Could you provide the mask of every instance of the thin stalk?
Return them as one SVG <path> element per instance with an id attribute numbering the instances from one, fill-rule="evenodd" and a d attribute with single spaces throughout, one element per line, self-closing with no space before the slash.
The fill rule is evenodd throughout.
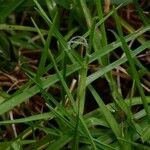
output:
<path id="1" fill-rule="evenodd" d="M 83 10 L 83 12 L 85 16 L 88 27 L 91 27 L 92 24 L 91 19 L 92 21 L 91 16 L 91 14 L 90 16 L 89 10 L 86 4 L 86 1 L 84 0 L 80 0 L 80 3 Z"/>
<path id="2" fill-rule="evenodd" d="M 87 71 L 87 65 L 84 61 L 84 66 L 79 72 L 79 82 L 77 94 L 77 99 L 79 110 L 79 114 L 82 115 L 83 115 L 84 110 L 85 100 L 86 86 Z"/>
<path id="3" fill-rule="evenodd" d="M 77 95 L 79 110 L 79 114 L 82 115 L 83 115 L 85 102 L 86 86 L 87 74 L 88 68 L 89 58 L 91 53 L 93 40 L 94 36 L 94 34 L 96 23 L 94 18 L 93 21 L 90 32 L 89 43 L 87 48 L 86 49 L 86 55 L 84 60 L 83 58 L 83 66 L 79 72 L 79 83 Z"/>
<path id="4" fill-rule="evenodd" d="M 49 49 L 49 55 L 52 62 L 55 70 L 58 76 L 58 77 L 62 83 L 63 87 L 65 90 L 67 94 L 67 95 L 71 102 L 74 109 L 75 111 L 76 109 L 74 99 L 71 93 L 70 92 L 68 87 L 61 73 L 58 68 L 53 55 Z"/>
<path id="5" fill-rule="evenodd" d="M 136 30 L 129 24 L 127 23 L 129 22 L 127 22 L 122 18 L 118 16 L 122 26 L 130 33 L 134 33 Z M 143 37 L 145 36 L 141 36 L 136 39 L 140 42 L 138 43 L 142 43 L 141 44 L 145 42 L 147 40 Z"/>
<path id="6" fill-rule="evenodd" d="M 101 41 L 102 46 L 105 47 L 103 46 L 107 45 L 107 39 L 105 27 L 104 21 L 103 23 L 101 23 L 100 27 L 100 31 L 102 36 Z M 103 10 L 101 2 L 102 1 L 96 0 L 96 5 L 99 19 L 99 21 L 104 18 L 103 13 L 103 11 L 101 10 Z"/>

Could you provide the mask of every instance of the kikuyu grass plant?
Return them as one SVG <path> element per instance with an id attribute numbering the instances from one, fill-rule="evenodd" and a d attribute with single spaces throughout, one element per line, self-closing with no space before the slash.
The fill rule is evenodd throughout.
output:
<path id="1" fill-rule="evenodd" d="M 5 96 L 1 94 L 3 99 L 0 105 L 0 113 L 1 117 L 0 126 L 5 127 L 12 125 L 14 132 L 17 124 L 25 125 L 26 128 L 20 133 L 16 133 L 14 138 L 9 141 L 0 140 L 0 149 L 12 149 L 17 150 L 24 149 L 28 150 L 33 149 L 45 149 L 49 150 L 70 149 L 75 150 L 79 149 L 84 150 L 99 150 L 97 149 L 109 150 L 124 149 L 122 150 L 150 149 L 150 128 L 149 124 L 150 118 L 150 108 L 149 110 L 150 97 L 145 95 L 142 84 L 140 80 L 141 77 L 139 73 L 145 67 L 138 61 L 137 56 L 150 47 L 150 42 L 143 35 L 150 30 L 149 19 L 143 12 L 136 0 L 134 1 L 140 16 L 144 23 L 142 28 L 136 30 L 132 27 L 122 18 L 118 15 L 117 11 L 122 8 L 122 4 L 116 7 L 112 7 L 108 14 L 103 14 L 103 2 L 96 0 L 92 3 L 96 9 L 95 16 L 92 16 L 89 6 L 85 0 L 73 1 L 64 1 L 58 2 L 47 0 L 45 2 L 50 14 L 49 16 L 39 1 L 34 0 L 35 9 L 48 27 L 41 29 L 35 19 L 31 18 L 34 27 L 15 25 L 0 24 L 0 30 L 13 31 L 24 31 L 37 33 L 43 45 L 39 47 L 42 49 L 37 72 L 33 72 L 31 69 L 21 66 L 26 75 L 30 79 L 20 89 L 13 94 Z M 12 117 L 11 120 L 5 120 L 4 114 L 9 112 L 10 116 L 13 116 L 13 108 L 19 105 L 39 93 L 44 100 L 47 111 L 18 119 Z M 59 9 L 60 5 L 66 8 L 70 7 L 71 15 L 77 16 L 82 27 L 82 22 L 86 21 L 85 32 L 81 35 L 74 35 L 79 29 L 79 27 L 74 27 L 70 29 L 64 37 L 59 30 L 58 19 L 60 14 Z M 128 98 L 124 99 L 121 93 L 121 89 L 116 80 L 112 74 L 112 70 L 125 63 L 131 71 L 129 71 L 132 82 L 131 94 Z M 107 105 L 92 84 L 95 81 L 100 78 L 106 78 L 112 95 L 112 98 Z M 110 16 L 115 19 L 117 31 L 111 31 L 117 39 L 113 42 L 109 43 L 108 37 L 106 33 L 105 22 Z M 85 110 L 87 98 L 86 93 L 87 89 L 92 95 L 93 99 L 97 104 L 97 108 L 87 113 Z M 112 62 L 110 58 L 111 53 L 119 48 L 123 56 Z M 59 87 L 61 92 L 59 100 L 51 93 L 47 91 L 51 87 Z M 95 61 L 102 66 L 90 74 L 88 72 L 89 65 Z M 51 49 L 52 38 L 56 39 L 59 53 L 56 56 Z M 131 50 L 129 42 L 136 40 L 140 43 L 136 48 Z M 69 76 L 75 83 L 72 90 L 68 83 Z M 141 107 L 136 112 L 131 110 L 138 105 Z M 128 31 L 128 35 L 123 35 L 123 27 Z M 55 73 L 46 75 L 52 68 Z M 136 98 L 133 93 L 137 89 L 138 96 Z M 37 132 L 42 133 L 42 137 L 38 136 Z M 145 69 L 143 75 L 149 71 Z M 77 49 L 82 50 L 80 54 Z M 68 20 L 68 24 L 73 20 Z M 72 79 L 73 74 L 76 78 Z M 56 4 L 60 4 L 59 8 Z M 137 70 L 139 67 L 141 70 Z M 82 15 L 80 16 L 81 11 Z"/>

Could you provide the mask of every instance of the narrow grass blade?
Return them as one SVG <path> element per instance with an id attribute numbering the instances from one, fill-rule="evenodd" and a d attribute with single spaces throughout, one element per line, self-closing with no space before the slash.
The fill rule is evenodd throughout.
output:
<path id="1" fill-rule="evenodd" d="M 119 140 L 123 141 L 132 145 L 138 149 L 147 150 L 149 150 L 149 146 L 147 146 L 143 144 L 141 144 L 134 142 L 122 139 L 123 138 L 119 138 Z"/>
<path id="2" fill-rule="evenodd" d="M 70 135 L 68 134 L 70 133 L 66 134 L 65 134 L 60 137 L 60 138 L 52 143 L 50 143 L 50 144 L 46 150 L 59 150 L 65 146 L 70 140 L 71 142 L 72 136 Z"/>
<path id="3" fill-rule="evenodd" d="M 0 25 L 0 30 L 4 30 L 11 31 L 11 30 L 14 31 L 12 30 L 21 31 L 26 31 L 33 32 L 37 32 L 37 29 L 34 27 L 27 26 L 15 25 L 1 24 Z M 47 34 L 48 33 L 47 30 L 41 29 L 40 30 L 43 34 Z"/>
<path id="4" fill-rule="evenodd" d="M 54 27 L 56 23 L 57 15 L 57 13 L 54 18 L 54 20 L 52 24 L 48 33 L 48 36 L 46 42 L 44 46 L 44 50 L 43 50 L 41 58 L 39 63 L 38 70 L 36 75 L 37 79 L 39 79 L 43 73 L 44 72 L 45 64 L 47 59 L 49 48 L 51 41 L 52 36 Z M 39 29 L 38 30 L 39 32 Z"/>
<path id="5" fill-rule="evenodd" d="M 92 21 L 91 16 L 89 10 L 86 3 L 86 0 L 80 0 L 80 2 L 83 12 L 85 16 L 88 27 L 91 27 L 92 24 L 91 19 Z"/>
<path id="6" fill-rule="evenodd" d="M 78 112 L 76 119 L 76 124 L 74 132 L 74 135 L 72 143 L 72 148 L 70 149 L 75 150 L 79 150 L 79 114 Z"/>
<path id="7" fill-rule="evenodd" d="M 89 140 L 89 141 L 91 144 L 93 150 L 97 150 L 97 146 L 96 146 L 93 138 L 88 128 L 87 127 L 87 126 L 82 118 L 82 116 L 79 116 L 79 118 L 83 127 L 83 129 L 84 129 L 87 136 Z"/>
<path id="8" fill-rule="evenodd" d="M 39 28 L 33 18 L 31 18 L 31 22 L 32 21 L 34 25 L 37 30 L 38 34 L 39 34 L 42 41 L 43 45 L 45 45 L 45 40 L 40 29 Z"/>
<path id="9" fill-rule="evenodd" d="M 141 136 L 143 143 L 149 140 L 150 138 L 150 126 L 148 125 L 149 126 L 145 128 Z"/>
<path id="10" fill-rule="evenodd" d="M 85 53 L 85 59 L 83 59 L 83 63 L 82 61 L 83 67 L 80 69 L 79 74 L 79 82 L 77 92 L 77 99 L 79 110 L 79 115 L 83 115 L 84 111 L 85 104 L 86 88 L 87 73 L 88 69 L 89 58 L 91 54 L 92 47 L 94 35 L 95 27 L 96 23 L 94 18 L 92 24 L 92 26 L 90 32 L 89 42 L 88 47 L 85 47 L 86 52 Z"/>
<path id="11" fill-rule="evenodd" d="M 36 115 L 31 116 L 29 117 L 17 119 L 12 120 L 0 121 L 1 126 L 3 124 L 12 124 L 23 123 L 35 121 L 42 120 L 46 120 L 54 117 L 53 113 L 51 112 L 47 112 L 49 113 L 44 113 Z"/>
<path id="12" fill-rule="evenodd" d="M 121 137 L 121 132 L 119 124 L 117 122 L 113 116 L 107 108 L 105 104 L 104 104 L 102 100 L 95 90 L 90 84 L 88 87 L 90 91 L 95 99 L 97 103 L 102 110 L 103 111 L 103 115 L 104 115 L 110 127 L 113 131 L 116 137 L 116 138 Z"/>

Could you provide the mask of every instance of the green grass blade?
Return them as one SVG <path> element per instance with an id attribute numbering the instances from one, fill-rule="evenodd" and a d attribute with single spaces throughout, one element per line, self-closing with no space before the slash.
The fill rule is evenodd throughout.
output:
<path id="1" fill-rule="evenodd" d="M 0 121 L 1 126 L 3 124 L 12 124 L 23 123 L 35 121 L 41 120 L 45 120 L 49 118 L 53 118 L 54 116 L 52 112 L 47 112 L 49 113 L 44 113 L 36 115 L 35 115 L 28 117 L 17 119 L 12 120 Z"/>
<path id="2" fill-rule="evenodd" d="M 31 18 L 31 22 L 32 21 L 34 25 L 37 30 L 38 34 L 39 34 L 42 41 L 43 45 L 45 45 L 45 40 L 40 29 L 39 28 L 33 18 Z"/>
<path id="3" fill-rule="evenodd" d="M 141 136 L 143 143 L 149 140 L 150 138 L 150 126 L 148 125 L 144 130 Z"/>
<path id="4" fill-rule="evenodd" d="M 57 17 L 57 13 L 54 18 L 54 20 L 52 24 L 48 33 L 48 36 L 46 42 L 44 46 L 44 50 L 43 50 L 41 58 L 39 63 L 38 70 L 36 76 L 37 74 L 37 79 L 39 79 L 43 73 L 44 71 L 46 60 L 47 60 L 48 52 L 51 41 L 53 31 L 56 21 Z"/>
<path id="5" fill-rule="evenodd" d="M 119 22 L 119 18 L 115 9 L 114 10 L 114 14 L 116 22 L 118 32 L 120 39 L 121 43 L 122 41 L 122 46 L 126 55 L 127 58 L 131 67 L 133 79 L 134 79 L 137 86 L 139 92 L 141 96 L 145 110 L 147 114 L 148 119 L 150 122 L 150 110 L 148 109 L 148 105 L 147 100 L 145 96 L 144 91 L 141 85 L 137 70 L 136 69 L 134 61 L 134 59 L 132 59 L 131 51 L 130 50 L 126 42 L 125 41 L 124 36 L 123 38 L 123 33 L 121 25 Z"/>
<path id="6" fill-rule="evenodd" d="M 105 117 L 105 118 L 107 121 L 110 127 L 113 131 L 116 137 L 116 138 L 121 137 L 121 132 L 119 124 L 117 122 L 113 116 L 107 108 L 105 104 L 104 105 L 103 101 L 92 86 L 90 84 L 88 87 L 90 91 L 95 99 L 97 103 L 102 110 L 103 114 Z"/>
<path id="7" fill-rule="evenodd" d="M 62 135 L 59 139 L 54 142 L 50 144 L 46 150 L 59 150 L 65 146 L 70 140 L 71 142 L 72 137 L 69 133 L 67 134 Z"/>
<path id="8" fill-rule="evenodd" d="M 80 0 L 80 2 L 83 12 L 85 16 L 88 27 L 91 27 L 92 24 L 91 19 L 92 21 L 91 16 L 89 10 L 86 3 L 86 0 Z"/>
<path id="9" fill-rule="evenodd" d="M 89 141 L 91 144 L 93 150 L 97 150 L 97 146 L 96 146 L 93 138 L 88 128 L 87 127 L 87 126 L 82 118 L 82 116 L 79 116 L 79 118 L 83 127 L 83 129 L 84 129 L 87 136 L 89 140 Z"/>

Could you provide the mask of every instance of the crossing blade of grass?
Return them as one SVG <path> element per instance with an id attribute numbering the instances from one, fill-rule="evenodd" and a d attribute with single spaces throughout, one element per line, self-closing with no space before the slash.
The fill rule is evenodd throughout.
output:
<path id="1" fill-rule="evenodd" d="M 72 137 L 73 138 L 70 134 L 69 136 L 69 132 L 68 134 L 64 134 L 57 140 L 53 143 L 50 144 L 46 150 L 54 150 L 52 149 L 56 150 L 59 150 L 65 146 L 70 140 L 71 142 Z"/>
<path id="2" fill-rule="evenodd" d="M 32 86 L 34 87 L 29 88 L 18 93 L 13 96 L 5 102 L 0 105 L 0 114 L 2 114 L 13 108 L 15 106 L 21 103 L 41 90 L 36 86 Z M 125 58 L 121 58 L 115 62 L 105 67 L 100 69 L 100 70 L 95 73 L 94 73 L 87 78 L 87 85 L 91 83 L 98 78 L 108 71 L 111 70 L 119 65 L 120 65 L 127 61 L 127 59 Z M 42 80 L 42 88 L 46 88 L 50 86 L 59 81 L 57 75 L 51 75 L 49 78 L 45 79 Z M 131 53 L 133 54 L 132 57 L 136 56 L 138 54 L 144 50 L 146 48 L 150 46 L 150 42 L 149 41 L 144 43 L 142 45 L 134 51 Z M 67 69 L 67 76 L 71 74 L 81 68 L 80 67 L 78 64 L 75 64 L 68 68 Z M 91 56 L 91 62 L 95 60 L 96 57 L 97 59 L 98 53 L 96 56 L 94 52 L 93 56 Z M 110 47 L 112 47 L 111 45 Z"/>
<path id="3" fill-rule="evenodd" d="M 73 123 L 69 121 L 62 115 L 61 111 L 59 111 L 53 108 L 53 107 L 46 103 L 47 106 L 52 112 L 55 116 L 56 117 L 57 117 L 65 124 L 70 128 L 73 130 L 74 128 L 74 124 L 71 124 Z"/>
<path id="4" fill-rule="evenodd" d="M 120 17 L 119 18 L 119 19 L 122 25 L 128 32 L 133 33 L 135 32 L 135 29 L 128 23 L 123 19 Z M 147 40 L 142 36 L 138 37 L 137 39 L 141 44 Z"/>
<path id="5" fill-rule="evenodd" d="M 97 116 L 99 117 L 94 116 L 96 117 L 90 117 L 86 119 L 85 120 L 86 125 L 90 128 L 91 127 L 101 125 L 99 126 L 109 127 L 108 123 L 106 121 L 104 118 L 104 117 L 99 118 L 101 117 Z M 99 113 L 100 113 L 100 112 L 99 111 Z"/>
<path id="6" fill-rule="evenodd" d="M 92 21 L 90 13 L 85 0 L 80 0 L 80 2 L 83 12 L 85 16 L 85 17 L 88 27 L 91 27 L 92 25 L 91 19 Z"/>
<path id="7" fill-rule="evenodd" d="M 93 150 L 96 150 L 96 147 L 92 137 L 89 131 L 84 122 L 81 118 L 79 118 L 81 122 L 84 127 L 85 131 L 86 129 L 86 134 L 89 139 L 90 142 L 93 148 Z M 54 113 L 55 115 L 63 121 L 66 121 L 63 123 L 67 123 L 67 121 L 69 126 L 70 123 L 64 118 L 63 119 L 60 113 L 57 112 L 59 111 L 54 110 L 51 106 L 47 105 Z M 83 131 L 79 130 L 80 133 L 85 136 L 85 132 L 84 134 Z M 49 149 L 52 148 L 53 144 L 52 146 L 51 144 Z M 70 137 L 72 135 L 66 135 Z M 72 126 L 74 129 L 75 127 L 74 125 L 74 127 Z M 56 144 L 55 142 L 54 144 Z M 71 138 L 72 140 L 72 137 Z"/>
<path id="8" fill-rule="evenodd" d="M 47 134 L 51 135 L 52 136 L 57 137 L 55 136 L 59 137 L 62 133 L 60 129 L 56 129 L 55 127 L 51 127 L 50 129 L 50 127 L 46 127 L 43 125 L 44 126 L 40 125 L 36 124 L 37 123 L 33 124 L 34 123 L 30 124 L 29 125 L 33 127 L 34 127 L 35 130 L 38 129 L 46 133 Z"/>
<path id="9" fill-rule="evenodd" d="M 133 105 L 131 106 L 138 105 L 139 105 L 143 103 L 141 97 L 140 96 L 138 97 L 132 97 L 132 103 L 130 104 L 130 97 L 129 99 L 125 99 L 125 102 L 128 104 L 126 105 Z M 146 102 L 150 103 L 150 96 L 146 96 L 146 97 L 148 101 Z"/>
<path id="10" fill-rule="evenodd" d="M 134 119 L 137 120 L 138 120 L 146 116 L 146 113 L 144 109 L 143 109 L 138 112 L 134 114 Z M 149 108 L 150 110 L 150 107 Z"/>
<path id="11" fill-rule="evenodd" d="M 89 141 L 91 144 L 93 150 L 97 150 L 97 148 L 95 144 L 94 140 L 88 128 L 87 127 L 87 126 L 84 121 L 82 117 L 82 116 L 79 115 L 79 118 L 82 125 L 83 129 L 84 130 L 87 137 L 88 137 Z M 103 144 L 102 143 L 102 145 L 103 145 Z"/>
<path id="12" fill-rule="evenodd" d="M 148 125 L 144 130 L 142 133 L 141 138 L 143 143 L 149 140 L 150 138 L 150 125 Z"/>
<path id="13" fill-rule="evenodd" d="M 140 136 L 137 138 L 139 139 L 143 132 L 143 128 L 141 127 L 142 126 L 135 122 L 131 123 L 133 124 L 136 131 Z"/>
<path id="14" fill-rule="evenodd" d="M 92 137 L 92 133 L 90 131 L 89 126 L 87 126 L 86 121 L 81 117 L 83 116 L 79 116 L 80 127 L 81 131 L 79 132 L 83 131 L 83 133 L 81 133 L 81 135 L 80 139 L 82 136 L 85 137 L 85 143 L 90 144 L 90 148 L 91 146 L 93 150 L 97 150 L 98 146 L 100 149 L 107 150 L 113 150 L 115 149 L 111 146 Z"/>
<path id="15" fill-rule="evenodd" d="M 41 92 L 44 98 L 46 99 L 47 103 L 48 104 L 49 104 L 48 100 L 52 101 L 56 106 L 55 107 L 55 108 L 59 108 L 59 110 L 63 117 L 68 119 L 71 124 L 72 122 L 72 126 L 75 122 L 74 123 L 73 119 L 70 113 L 60 104 L 48 93 L 46 92 L 42 89 L 41 88 Z"/>
<path id="16" fill-rule="evenodd" d="M 45 113 L 34 115 L 29 117 L 17 119 L 11 120 L 0 121 L 0 123 L 1 125 L 6 124 L 13 124 L 30 122 L 31 121 L 46 120 L 54 117 L 53 113 L 51 112 L 47 112 L 49 113 Z M 89 117 L 89 114 L 86 114 L 84 117 L 85 120 L 88 127 L 97 125 L 101 125 L 107 127 L 108 127 L 108 126 L 105 120 L 103 120 L 103 117 L 102 120 L 98 120 L 101 119 L 98 115 L 98 118 L 94 118 L 95 115 L 91 112 L 92 113 Z M 145 110 L 142 110 L 140 111 L 135 114 L 134 115 L 134 119 L 138 120 L 145 116 L 146 114 L 145 115 Z M 131 99 L 133 100 L 132 101 L 131 105 L 133 106 L 142 104 L 141 98 L 139 97 L 135 97 Z M 110 111 L 111 109 L 111 107 L 109 107 L 113 104 L 107 105 L 107 107 Z M 150 97 L 147 96 L 148 102 L 149 104 L 150 102 Z M 124 101 L 128 104 L 127 105 L 129 104 L 129 100 L 127 99 Z M 98 113 L 100 113 L 99 111 Z"/>
<path id="17" fill-rule="evenodd" d="M 128 60 L 126 59 L 128 58 L 125 57 L 121 58 L 114 62 L 110 64 L 105 67 L 100 68 L 99 70 L 92 74 L 87 77 L 87 85 L 91 83 L 103 75 L 110 70 L 111 70 L 124 63 Z M 133 58 L 140 53 L 150 46 L 150 41 L 148 41 L 144 43 L 143 44 L 133 51 L 131 53 L 131 57 Z M 97 52 L 96 53 L 97 55 Z"/>
<path id="18" fill-rule="evenodd" d="M 89 117 L 89 119 L 93 119 L 93 117 L 95 117 L 101 119 L 101 117 L 104 122 L 106 121 L 102 118 L 104 118 L 101 113 L 101 110 L 99 109 L 97 109 L 84 115 L 85 120 L 87 117 L 87 122 Z M 126 99 L 124 100 L 127 105 L 130 106 L 130 105 L 132 106 L 141 105 L 142 103 L 141 97 L 133 97 L 132 100 L 132 102 L 130 102 L 130 99 Z M 146 114 L 145 115 L 145 110 L 143 109 L 134 114 L 134 118 L 137 120 L 138 120 L 145 116 Z M 115 110 L 115 106 L 114 103 L 109 103 L 107 106 L 108 109 L 112 112 L 116 111 Z M 148 103 L 150 103 L 150 96 L 147 96 Z M 104 124 L 106 124 L 105 122 Z"/>
<path id="19" fill-rule="evenodd" d="M 39 34 L 42 41 L 43 45 L 45 45 L 45 40 L 40 29 L 39 28 L 33 18 L 31 18 L 31 20 L 35 27 L 38 33 Z"/>
<path id="20" fill-rule="evenodd" d="M 113 14 L 113 10 L 111 10 L 107 15 L 102 18 L 101 17 L 101 21 L 100 19 L 96 24 L 96 28 L 102 24 Z M 85 38 L 87 38 L 89 36 L 91 28 L 93 27 L 91 26 L 87 32 L 82 36 Z M 122 4 L 118 6 L 116 8 L 117 11 L 122 5 Z M 94 20 L 97 20 L 98 18 L 99 17 L 94 17 Z M 92 26 L 92 20 L 90 21 L 91 23 Z M 88 13 L 90 12 L 86 12 Z M 91 14 L 89 14 L 89 15 L 90 15 Z M 96 34 L 96 33 L 95 32 L 95 34 Z M 99 40 L 100 40 L 100 39 L 99 38 Z"/>
<path id="21" fill-rule="evenodd" d="M 40 5 L 37 0 L 33 0 L 36 5 L 38 9 L 34 8 L 41 14 L 42 14 L 42 15 L 45 19 L 46 22 L 51 24 L 52 23 L 50 19 L 46 14 L 45 12 Z"/>
<path id="22" fill-rule="evenodd" d="M 67 52 L 69 51 L 68 45 L 65 39 L 61 34 L 55 26 L 53 30 L 54 35 L 58 40 L 61 44 L 64 49 L 65 52 L 66 50 L 66 53 L 70 59 L 72 63 L 73 62 L 74 64 L 75 61 L 73 57 L 71 56 L 73 55 L 69 55 L 71 54 Z M 52 24 L 51 20 L 49 18 L 46 14 L 45 12 L 37 1 L 38 0 L 34 0 L 35 3 L 38 9 L 36 9 L 44 20 L 48 25 L 48 26 Z"/>
<path id="23" fill-rule="evenodd" d="M 61 62 L 63 58 L 64 54 L 62 52 L 56 59 L 55 57 L 56 63 L 57 63 Z M 53 64 L 51 63 L 49 64 L 45 67 L 44 73 L 48 72 L 49 70 L 53 68 Z"/>
<path id="24" fill-rule="evenodd" d="M 39 87 L 40 91 L 48 106 L 50 108 L 56 112 L 59 111 L 62 116 L 63 117 L 68 119 L 70 123 L 70 125 L 71 123 L 73 127 L 74 122 L 71 115 L 65 108 L 65 107 L 58 102 L 57 103 L 57 99 L 56 101 L 55 98 L 43 89 L 42 88 L 41 83 L 40 85 L 41 81 L 39 78 L 40 82 L 39 83 L 35 80 L 29 76 L 37 85 Z M 55 108 L 55 109 L 52 108 L 54 107 L 51 107 L 51 104 L 53 104 Z M 58 108 L 58 110 L 55 110 L 56 109 Z"/>
<path id="25" fill-rule="evenodd" d="M 49 51 L 49 55 L 55 69 L 56 73 L 57 73 L 59 78 L 60 78 L 60 80 L 62 83 L 62 85 L 68 96 L 72 103 L 72 105 L 74 108 L 75 109 L 74 99 L 73 98 L 67 86 L 63 77 L 59 71 L 55 60 L 52 53 L 50 52 L 52 51 Z M 44 11 L 41 7 L 36 0 L 34 0 L 34 1 L 39 9 L 39 11 L 42 15 L 42 16 L 46 18 L 49 23 L 51 24 L 51 21 L 50 20 Z M 53 27 L 54 32 L 57 38 L 58 36 L 60 40 L 61 38 L 61 42 L 63 38 L 62 36 L 54 26 Z M 63 42 L 63 47 L 65 44 L 66 47 L 64 47 L 68 49 L 68 47 L 66 45 L 65 39 Z"/>
<path id="26" fill-rule="evenodd" d="M 36 142 L 37 149 L 40 150 L 46 149 L 49 144 L 49 143 L 51 139 L 49 135 L 47 135 L 41 139 L 37 141 Z M 27 149 L 34 149 L 34 146 L 35 142 L 34 144 L 30 144 L 30 145 L 25 148 Z"/>
<path id="27" fill-rule="evenodd" d="M 37 29 L 34 27 L 22 26 L 18 25 L 14 25 L 0 24 L 0 30 L 5 30 L 9 31 L 11 30 L 22 31 L 37 32 Z M 136 38 L 141 35 L 150 30 L 150 26 L 145 26 L 147 27 L 140 28 L 140 29 L 125 37 L 126 42 L 127 42 Z M 116 44 L 118 41 L 115 42 L 111 44 L 114 45 L 114 47 L 113 45 L 114 49 L 118 47 L 120 47 L 118 46 L 122 43 L 118 43 L 119 45 Z M 40 29 L 40 30 L 44 35 L 48 33 L 48 31 L 43 29 Z M 101 20 L 95 25 L 98 26 L 99 26 L 99 24 L 103 23 L 103 22 L 106 18 Z M 111 49 L 108 46 L 106 50 L 105 48 L 105 52 L 108 53 L 108 51 L 110 52 L 109 50 Z M 87 37 L 89 34 L 89 32 L 88 32 L 82 37 Z M 111 15 L 106 16 L 108 17 Z M 97 55 L 96 53 L 95 55 Z M 111 13 L 112 15 L 112 12 Z"/>
<path id="28" fill-rule="evenodd" d="M 103 101 L 97 93 L 95 89 L 90 85 L 88 85 L 88 87 L 90 91 L 95 99 L 97 103 L 101 109 L 103 113 L 103 114 L 105 117 L 105 118 L 107 121 L 110 127 L 114 133 L 116 137 L 116 138 L 121 137 L 122 137 L 122 135 L 121 130 L 119 125 L 111 113 L 107 108 L 105 104 L 104 105 Z M 123 144 L 119 143 L 121 144 L 120 146 Z"/>
<path id="29" fill-rule="evenodd" d="M 55 60 L 51 51 L 49 49 L 48 53 L 53 65 L 56 72 L 58 76 L 58 77 L 60 80 L 64 89 L 67 94 L 67 95 L 71 102 L 74 109 L 76 109 L 75 106 L 74 99 L 69 90 L 69 88 L 68 88 L 64 79 L 58 68 Z M 55 27 L 54 25 L 53 27 L 53 31 L 55 35 L 58 39 L 58 41 L 59 39 L 61 43 L 62 41 L 62 46 L 64 46 L 66 50 L 67 49 L 68 51 L 68 45 L 66 43 L 64 38 L 63 37 Z M 39 9 L 38 11 L 41 13 L 42 17 L 46 18 L 47 22 L 51 24 L 52 26 L 52 23 L 44 11 L 36 0 L 34 0 L 35 3 Z M 70 54 L 69 56 L 71 59 L 71 61 L 74 60 L 72 56 Z M 66 54 L 68 54 L 67 52 Z"/>
<path id="30" fill-rule="evenodd" d="M 73 106 L 75 113 L 76 111 L 76 107 L 73 96 L 72 95 L 63 77 L 57 66 L 56 62 L 51 51 L 49 49 L 49 53 L 48 53 L 53 65 L 55 70 L 58 77 L 61 82 L 64 89 L 67 94 L 67 95 L 70 100 L 72 104 L 72 108 Z"/>
<path id="31" fill-rule="evenodd" d="M 149 146 L 143 145 L 145 144 L 141 144 L 134 142 L 130 141 L 120 138 L 119 137 L 120 140 L 130 144 L 139 149 L 144 150 L 149 150 Z"/>
<path id="32" fill-rule="evenodd" d="M 148 109 L 148 105 L 147 100 L 145 96 L 144 91 L 141 85 L 137 70 L 136 70 L 135 66 L 134 59 L 132 59 L 131 51 L 130 50 L 126 42 L 125 41 L 124 36 L 123 38 L 123 33 L 122 28 L 120 23 L 119 18 L 115 9 L 114 10 L 114 15 L 116 22 L 118 32 L 120 39 L 121 43 L 122 41 L 122 46 L 128 60 L 131 67 L 132 72 L 132 76 L 135 81 L 136 84 L 139 92 L 141 96 L 145 110 L 146 111 L 148 120 L 150 121 L 150 110 Z"/>
<path id="33" fill-rule="evenodd" d="M 115 148 L 110 144 L 105 144 L 99 140 L 98 139 L 94 139 L 95 144 L 96 142 L 97 148 L 99 148 L 105 150 L 116 150 L 116 148 Z M 105 134 L 105 133 L 104 132 L 104 134 Z"/>
<path id="34" fill-rule="evenodd" d="M 64 106 L 58 102 L 57 103 L 57 99 L 56 101 L 55 98 L 43 89 L 41 89 L 43 88 L 39 86 L 40 90 L 42 94 L 45 98 L 47 103 L 50 104 L 50 102 L 54 104 L 52 105 L 55 105 L 55 108 L 58 108 L 61 112 L 63 115 L 63 116 L 67 117 L 70 121 L 70 122 L 74 122 L 71 115 L 68 110 L 66 110 Z"/>
<path id="35" fill-rule="evenodd" d="M 88 136 L 90 141 L 92 145 L 94 150 L 96 150 L 96 147 L 94 143 L 91 135 L 89 131 L 88 130 L 88 129 L 85 124 L 84 121 L 78 116 L 76 116 L 80 118 L 77 119 L 80 119 L 81 122 L 84 127 L 85 131 L 86 129 L 87 136 Z M 69 123 L 71 126 L 71 122 L 70 124 L 60 113 L 58 113 L 58 110 L 53 109 L 51 106 L 47 105 L 54 113 L 57 117 L 59 117 L 63 122 L 63 118 L 67 124 L 67 121 L 69 126 Z M 75 129 L 77 130 L 78 129 L 81 133 L 81 131 L 79 127 L 79 123 L 77 124 L 76 125 Z M 73 127 L 74 127 L 73 123 L 72 126 Z M 77 126 L 79 128 L 76 129 Z M 82 134 L 83 134 L 83 133 L 82 132 Z"/>
<path id="36" fill-rule="evenodd" d="M 100 26 L 102 24 L 113 14 L 113 10 L 111 10 L 106 16 L 102 17 L 96 25 L 96 27 Z M 117 9 L 121 8 L 122 4 L 119 5 L 114 9 L 119 10 Z M 99 17 L 98 18 L 99 20 Z"/>
<path id="37" fill-rule="evenodd" d="M 55 14 L 54 20 L 52 24 L 48 33 L 48 36 L 45 44 L 44 45 L 44 50 L 43 50 L 41 58 L 39 63 L 38 70 L 36 74 L 37 80 L 39 80 L 39 79 L 43 73 L 44 71 L 45 65 L 47 58 L 49 50 L 49 48 L 51 41 L 52 36 L 54 27 L 56 23 L 57 18 L 57 14 Z M 38 30 L 39 32 L 39 29 Z"/>
<path id="38" fill-rule="evenodd" d="M 37 85 L 19 91 L 13 95 L 12 96 L 12 97 L 7 99 L 5 102 L 0 105 L 0 114 L 2 114 L 8 111 L 26 100 L 40 91 Z M 121 58 L 113 63 L 103 68 L 102 68 L 95 73 L 94 73 L 87 78 L 87 85 L 91 83 L 98 78 L 107 72 L 122 64 L 128 60 L 125 58 Z M 104 47 L 105 51 L 102 53 L 97 52 L 97 51 L 92 54 L 89 61 L 90 63 L 96 60 L 106 54 L 121 46 L 121 42 L 120 41 L 116 41 Z M 44 89 L 54 84 L 60 80 L 56 74 L 53 75 L 51 75 L 47 78 L 41 78 L 42 82 L 42 88 L 44 88 Z M 150 30 L 150 26 L 146 27 L 145 27 L 126 37 L 125 38 L 126 42 L 130 41 L 130 40 L 134 39 L 147 31 L 149 31 Z M 73 73 L 81 69 L 81 67 L 77 62 L 66 68 L 66 75 L 68 76 Z M 148 41 L 144 43 L 141 46 L 131 53 L 132 55 L 132 57 L 134 57 L 144 50 L 150 46 L 150 42 Z"/>

